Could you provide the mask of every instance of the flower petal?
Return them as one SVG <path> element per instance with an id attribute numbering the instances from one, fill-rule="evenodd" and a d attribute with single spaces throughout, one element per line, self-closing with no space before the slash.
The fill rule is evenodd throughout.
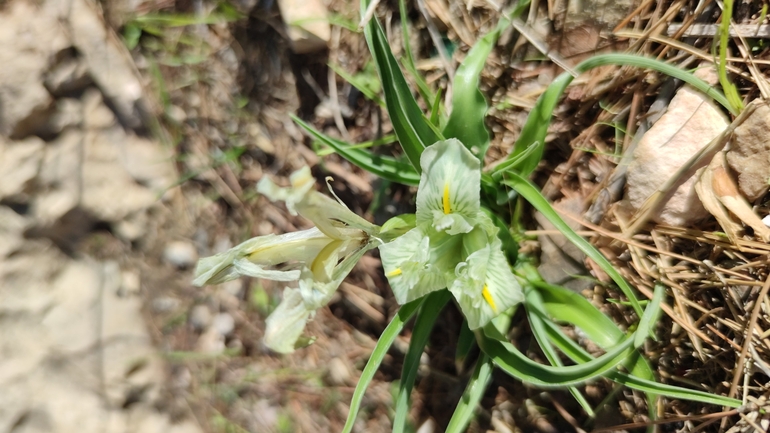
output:
<path id="1" fill-rule="evenodd" d="M 501 249 L 501 242 L 496 239 L 492 243 L 473 253 L 462 263 L 458 265 L 457 270 L 458 276 L 451 285 L 450 290 L 457 300 L 468 322 L 469 328 L 473 330 L 485 325 L 490 320 L 514 305 L 523 301 L 523 293 L 520 285 L 512 273 L 509 265 Z"/>
<path id="2" fill-rule="evenodd" d="M 368 234 L 375 234 L 379 231 L 378 227 L 352 212 L 343 204 L 331 198 L 320 193 L 314 189 L 314 179 L 311 174 L 310 170 L 307 166 L 291 174 L 291 188 L 280 188 L 265 176 L 257 185 L 257 191 L 267 197 L 272 201 L 285 201 L 288 210 L 294 215 L 299 214 L 313 222 L 320 230 L 328 236 L 335 239 L 342 239 L 346 236 L 339 229 L 348 227 L 358 229 Z"/>
<path id="3" fill-rule="evenodd" d="M 404 304 L 434 291 L 442 289 L 446 286 L 445 279 L 441 271 L 430 263 L 431 253 L 430 239 L 419 226 L 389 243 L 379 246 L 383 267 L 396 299 L 399 304 Z"/>
<path id="4" fill-rule="evenodd" d="M 256 237 L 248 240 L 225 252 L 199 260 L 196 270 L 196 274 L 193 284 L 199 286 L 210 284 L 217 284 L 238 278 L 242 275 L 257 276 L 262 278 L 273 279 L 269 276 L 256 274 L 263 271 L 241 262 L 239 269 L 235 267 L 235 262 L 244 258 L 253 263 L 260 269 L 264 266 L 270 266 L 291 261 L 302 262 L 311 261 L 332 240 L 317 229 L 312 229 L 280 235 L 269 235 Z M 287 281 L 284 277 L 279 277 L 281 281 Z"/>
<path id="5" fill-rule="evenodd" d="M 427 147 L 422 154 L 421 159 L 422 173 L 417 195 L 417 225 L 429 221 L 438 230 L 453 234 L 468 233 L 472 228 L 480 209 L 480 162 L 461 142 L 455 139 L 444 140 Z"/>
<path id="6" fill-rule="evenodd" d="M 265 345 L 273 351 L 281 353 L 290 353 L 295 350 L 299 339 L 313 310 L 309 310 L 306 306 L 303 297 L 298 289 L 287 288 L 284 289 L 283 300 L 267 319 L 264 340 Z"/>

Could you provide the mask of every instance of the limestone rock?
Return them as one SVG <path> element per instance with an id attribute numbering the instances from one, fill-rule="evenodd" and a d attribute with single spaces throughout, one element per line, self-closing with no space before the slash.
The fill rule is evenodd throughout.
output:
<path id="1" fill-rule="evenodd" d="M 69 8 L 67 16 L 73 44 L 83 56 L 83 60 L 87 67 L 90 75 L 115 108 L 121 119 L 129 128 L 137 129 L 142 127 L 144 113 L 141 82 L 130 55 L 120 40 L 105 22 L 92 0 L 68 0 Z"/>
<path id="2" fill-rule="evenodd" d="M 36 177 L 40 168 L 42 156 L 42 152 L 45 145 L 43 141 L 36 137 L 30 137 L 22 141 L 16 142 L 8 142 L 0 138 L 0 199 L 23 193 L 27 187 L 28 183 Z"/>
<path id="3" fill-rule="evenodd" d="M 629 166 L 627 178 L 627 197 L 633 209 L 640 209 L 648 198 L 672 176 L 696 153 L 708 144 L 728 126 L 728 119 L 710 99 L 692 88 L 685 86 L 679 90 L 672 100 L 667 111 L 650 129 L 641 139 L 634 154 L 634 160 Z M 692 173 L 681 183 L 665 204 L 653 216 L 653 220 L 659 223 L 685 227 L 708 216 L 694 189 L 696 178 Z"/>
<path id="4" fill-rule="evenodd" d="M 188 242 L 182 241 L 173 241 L 166 246 L 163 253 L 163 258 L 169 263 L 179 268 L 186 268 L 190 267 L 196 263 L 198 256 L 195 246 Z"/>
<path id="5" fill-rule="evenodd" d="M 69 43 L 62 27 L 55 17 L 40 13 L 34 2 L 22 1 L 8 3 L 0 15 L 0 62 L 3 66 L 0 71 L 0 135 L 23 138 L 36 129 L 46 121 L 53 100 L 43 84 L 42 78 L 56 53 L 68 47 Z"/>
<path id="6" fill-rule="evenodd" d="M 49 68 L 44 77 L 44 84 L 47 90 L 54 96 L 58 97 L 77 92 L 86 88 L 93 82 L 84 63 L 77 58 L 72 50 L 66 50 L 61 52 L 60 56 L 56 63 Z"/>
<path id="7" fill-rule="evenodd" d="M 283 21 L 287 27 L 292 48 L 297 54 L 308 53 L 326 49 L 331 36 L 331 32 L 327 16 L 328 12 L 324 3 L 319 0 L 277 0 Z"/>
<path id="8" fill-rule="evenodd" d="M 757 107 L 756 111 L 735 129 L 730 150 L 727 153 L 727 162 L 731 169 L 737 174 L 738 186 L 741 193 L 751 202 L 755 201 L 767 192 L 770 179 L 770 128 L 770 108 L 765 103 Z"/>

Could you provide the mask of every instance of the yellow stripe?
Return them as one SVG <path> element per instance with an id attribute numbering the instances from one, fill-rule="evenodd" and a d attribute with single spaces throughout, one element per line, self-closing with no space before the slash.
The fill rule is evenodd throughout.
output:
<path id="1" fill-rule="evenodd" d="M 497 308 L 491 294 L 488 289 L 488 287 L 485 283 L 482 290 L 482 295 L 483 297 L 490 306 L 495 314 L 499 313 L 498 312 Z"/>
<path id="2" fill-rule="evenodd" d="M 449 184 L 445 183 L 443 194 L 443 210 L 444 214 L 449 214 L 451 211 L 450 205 Z"/>
<path id="3" fill-rule="evenodd" d="M 395 269 L 387 274 L 386 273 L 386 277 L 392 277 L 397 276 L 402 274 L 402 270 L 399 268 L 397 268 Z"/>

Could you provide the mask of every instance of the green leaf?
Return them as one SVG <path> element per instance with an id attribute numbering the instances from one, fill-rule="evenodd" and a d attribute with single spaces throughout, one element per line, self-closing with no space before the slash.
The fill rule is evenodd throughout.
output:
<path id="1" fill-rule="evenodd" d="M 460 332 L 455 353 L 455 364 L 457 372 L 463 372 L 465 362 L 470 352 L 475 344 L 475 335 L 468 326 L 467 319 L 464 319 L 461 325 Z"/>
<path id="2" fill-rule="evenodd" d="M 488 108 L 486 98 L 479 89 L 480 76 L 488 56 L 496 43 L 503 28 L 509 24 L 508 19 L 502 18 L 495 29 L 479 39 L 469 52 L 455 74 L 452 89 L 452 110 L 447 123 L 443 130 L 443 135 L 447 138 L 457 138 L 478 158 L 483 161 L 486 152 L 489 146 L 490 136 L 485 124 L 485 119 Z"/>
<path id="3" fill-rule="evenodd" d="M 565 72 L 552 83 L 541 96 L 530 113 L 519 137 L 515 143 L 514 148 L 508 159 L 513 160 L 535 142 L 537 147 L 521 166 L 519 173 L 525 177 L 529 176 L 535 169 L 542 158 L 545 145 L 545 140 L 554 109 L 568 85 L 573 81 L 574 77 Z M 608 65 L 618 65 L 633 66 L 655 70 L 683 81 L 709 96 L 729 110 L 733 115 L 737 113 L 725 96 L 713 88 L 707 83 L 688 72 L 658 60 L 629 54 L 601 54 L 585 60 L 575 67 L 576 73 L 583 73 L 596 67 Z M 511 167 L 507 161 L 498 165 L 493 172 L 494 177 L 498 178 Z"/>
<path id="4" fill-rule="evenodd" d="M 512 376 L 527 383 L 543 387 L 562 387 L 581 384 L 587 381 L 607 374 L 634 353 L 638 333 L 645 335 L 650 333 L 653 320 L 659 313 L 664 291 L 660 285 L 656 290 L 652 300 L 643 314 L 637 330 L 626 338 L 619 344 L 599 357 L 578 365 L 559 367 L 552 367 L 543 365 L 530 360 L 513 345 L 504 340 L 503 336 L 489 326 L 485 327 L 483 332 L 477 332 L 477 339 L 482 350 L 493 359 L 496 365 Z"/>
<path id="5" fill-rule="evenodd" d="M 405 54 L 403 61 L 405 68 L 410 74 L 416 83 L 420 94 L 427 104 L 431 104 L 435 98 L 431 89 L 428 85 L 424 78 L 417 69 L 413 56 L 408 29 L 408 14 L 406 8 L 406 4 L 405 0 L 399 0 L 399 9 L 402 35 L 403 47 Z M 435 104 L 432 109 L 435 109 Z"/>
<path id="6" fill-rule="evenodd" d="M 330 137 L 316 130 L 311 126 L 294 115 L 290 115 L 294 121 L 314 138 L 332 148 L 342 157 L 359 167 L 385 179 L 396 182 L 408 185 L 419 185 L 420 177 L 415 171 L 411 165 L 398 161 L 392 157 L 377 155 L 362 149 L 352 148 L 350 144 L 341 141 Z"/>
<path id="7" fill-rule="evenodd" d="M 710 393 L 659 383 L 617 371 L 607 373 L 606 378 L 636 390 L 651 394 L 662 395 L 667 397 L 731 407 L 738 407 L 743 403 L 739 400 Z M 575 362 L 586 362 L 594 358 L 575 342 L 569 338 L 554 324 L 551 322 L 546 324 L 550 340 L 564 353 Z"/>
<path id="8" fill-rule="evenodd" d="M 420 163 L 420 156 L 425 147 L 443 139 L 442 135 L 427 120 L 420 109 L 390 48 L 389 43 L 381 26 L 376 17 L 371 17 L 365 28 L 365 34 L 368 45 L 377 66 L 383 88 L 387 110 L 397 136 L 405 153 L 417 172 L 421 172 Z M 366 11 L 369 1 L 361 0 L 361 11 Z"/>
<path id="9" fill-rule="evenodd" d="M 468 425 L 475 414 L 475 410 L 478 406 L 491 379 L 494 366 L 494 362 L 486 354 L 482 353 L 477 361 L 473 374 L 470 379 L 447 427 L 446 433 L 461 433 L 465 432 Z"/>
<path id="10" fill-rule="evenodd" d="M 385 329 L 379 339 L 373 351 L 371 356 L 360 377 L 352 397 L 350 405 L 350 410 L 345 424 L 343 428 L 343 433 L 351 433 L 366 390 L 373 378 L 378 368 L 393 342 L 402 330 L 405 324 L 416 312 L 423 304 L 427 298 L 423 297 L 402 306 Z"/>
<path id="11" fill-rule="evenodd" d="M 509 178 L 503 182 L 514 189 L 540 212 L 571 242 L 596 263 L 611 277 L 628 299 L 635 312 L 641 317 L 642 309 L 631 287 L 620 274 L 605 257 L 588 242 L 580 236 L 558 215 L 538 189 L 523 177 L 513 172 L 508 172 Z"/>
<path id="12" fill-rule="evenodd" d="M 600 347 L 605 349 L 616 345 L 625 335 L 614 322 L 600 311 L 592 304 L 582 296 L 567 289 L 559 286 L 551 285 L 541 281 L 533 281 L 532 284 L 536 287 L 543 301 L 543 306 L 548 315 L 558 322 L 566 322 L 574 325 L 581 329 L 590 339 Z M 625 367 L 634 374 L 645 379 L 654 380 L 653 371 L 644 358 L 637 358 L 633 364 L 625 363 Z"/>
<path id="13" fill-rule="evenodd" d="M 729 29 L 732 18 L 733 6 L 733 0 L 723 0 L 723 7 L 722 16 L 719 28 L 719 52 L 718 73 L 719 81 L 729 102 L 733 112 L 741 112 L 744 108 L 743 102 L 734 83 L 729 80 L 727 73 L 727 56 L 729 48 L 728 45 L 730 40 L 729 33 Z"/>
<path id="14" fill-rule="evenodd" d="M 561 359 L 549 340 L 545 322 L 547 317 L 544 312 L 545 308 L 540 294 L 530 286 L 525 286 L 526 308 L 528 318 L 532 332 L 546 357 L 551 365 L 559 367 L 563 366 Z M 590 404 L 579 390 L 573 386 L 569 386 L 569 391 L 587 414 L 593 418 L 595 414 Z"/>
<path id="15" fill-rule="evenodd" d="M 377 76 L 369 76 L 364 72 L 353 75 L 350 74 L 339 66 L 333 63 L 328 63 L 328 66 L 337 74 L 357 89 L 368 99 L 373 101 L 379 105 L 384 107 L 385 103 L 378 95 L 377 93 L 381 87 Z M 376 83 L 371 83 L 373 79 Z"/>
<path id="16" fill-rule="evenodd" d="M 416 320 L 410 342 L 409 348 L 405 357 L 396 404 L 396 409 L 392 432 L 397 433 L 403 433 L 406 424 L 406 420 L 410 407 L 410 397 L 420 363 L 420 359 L 437 317 L 451 297 L 450 291 L 442 290 L 428 294 Z"/>

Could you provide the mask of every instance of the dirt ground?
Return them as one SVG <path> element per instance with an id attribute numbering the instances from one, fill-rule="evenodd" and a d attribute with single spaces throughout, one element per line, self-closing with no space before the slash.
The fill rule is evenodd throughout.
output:
<path id="1" fill-rule="evenodd" d="M 386 113 L 333 70 L 338 69 L 376 85 L 376 76 L 359 23 L 358 1 L 346 0 L 303 2 L 256 0 L 0 0 L 0 164 L 0 397 L 0 432 L 321 432 L 342 430 L 356 382 L 381 332 L 398 308 L 374 251 L 363 258 L 329 305 L 307 326 L 316 343 L 289 356 L 272 353 L 261 343 L 266 316 L 280 301 L 282 285 L 246 278 L 200 289 L 191 284 L 196 261 L 255 236 L 310 228 L 310 223 L 256 194 L 255 184 L 266 175 L 284 186 L 292 172 L 308 164 L 321 185 L 328 175 L 335 193 L 354 211 L 381 225 L 390 216 L 414 210 L 414 190 L 377 179 L 310 141 L 288 115 L 295 114 L 331 136 L 357 143 L 380 138 L 392 130 Z M 690 204 L 694 194 L 671 200 L 629 232 L 630 216 L 639 215 L 634 179 L 661 179 L 648 165 L 672 174 L 677 168 L 628 150 L 656 121 L 680 85 L 658 74 L 631 68 L 603 67 L 578 77 L 557 109 L 548 137 L 546 156 L 533 179 L 565 214 L 579 217 L 574 227 L 591 240 L 644 296 L 656 280 L 671 287 L 669 307 L 645 352 L 664 382 L 743 399 L 749 404 L 742 412 L 669 398 L 658 406 L 662 432 L 716 431 L 747 432 L 767 428 L 768 417 L 761 410 L 768 394 L 768 237 L 739 210 L 726 211 L 740 232 L 733 237 L 713 234 L 729 230 L 704 207 L 699 215 Z M 533 6 L 521 29 L 504 31 L 482 74 L 482 89 L 490 101 L 491 148 L 485 162 L 490 165 L 507 156 L 536 99 L 562 70 L 594 54 L 627 50 L 691 69 L 713 61 L 714 30 L 697 26 L 717 23 L 721 13 L 714 2 L 555 1 Z M 601 380 L 581 388 L 598 413 L 590 420 L 567 391 L 536 389 L 497 371 L 468 432 L 642 431 L 649 421 L 643 395 Z M 496 24 L 502 5 L 491 1 L 421 0 L 408 3 L 408 17 L 400 17 L 397 1 L 382 1 L 375 13 L 385 25 L 397 58 L 402 56 L 400 25 L 406 19 L 417 66 L 432 87 L 447 89 L 453 70 L 473 43 Z M 413 397 L 409 428 L 422 433 L 444 430 L 471 374 L 476 353 L 460 366 L 454 356 L 463 315 L 452 305 L 441 314 L 423 357 Z M 540 257 L 543 276 L 582 293 L 625 328 L 634 321 L 601 271 L 563 241 L 539 215 L 531 212 L 522 248 Z M 411 336 L 408 329 L 398 338 L 368 390 L 354 432 L 389 432 L 401 366 Z M 765 96 L 767 45 L 759 35 L 748 44 L 731 46 L 731 76 L 746 102 Z M 767 190 L 770 144 L 766 141 L 749 151 L 736 173 L 744 197 L 752 175 L 766 182 L 753 188 L 749 210 L 761 219 L 770 212 Z M 328 14 L 319 39 L 299 40 L 287 23 L 286 11 L 306 7 L 315 2 Z M 767 33 L 762 5 L 741 1 L 734 6 L 733 23 Z M 519 348 L 534 360 L 543 361 L 520 311 L 511 334 Z M 716 107 L 682 142 L 706 144 L 700 132 L 733 120 Z M 696 151 L 683 145 L 661 156 L 680 165 Z M 628 190 L 611 189 L 620 167 L 630 167 Z M 704 102 L 694 95 L 696 108 L 684 112 L 695 119 Z"/>

